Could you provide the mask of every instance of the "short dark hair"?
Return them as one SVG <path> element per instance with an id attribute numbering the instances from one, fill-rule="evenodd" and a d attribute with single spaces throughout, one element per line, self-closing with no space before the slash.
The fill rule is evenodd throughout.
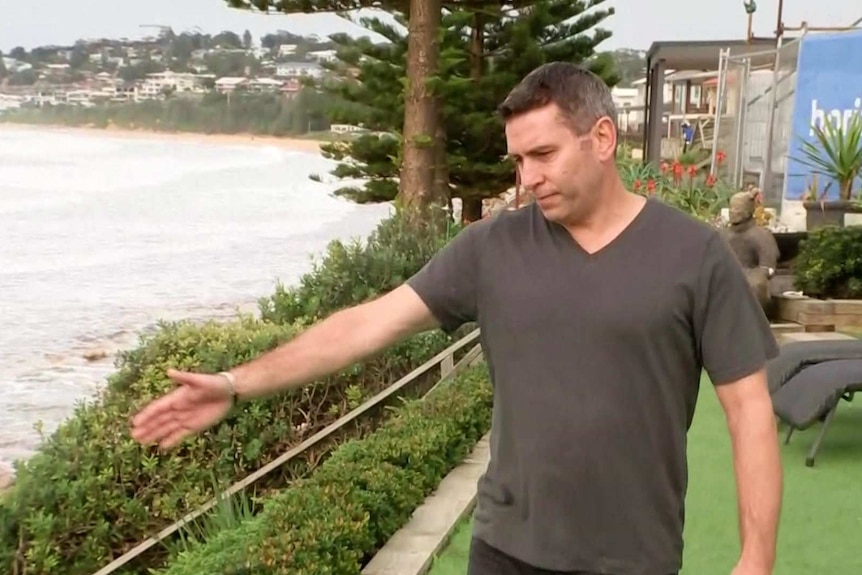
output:
<path id="1" fill-rule="evenodd" d="M 522 79 L 510 92 L 498 109 L 504 121 L 521 114 L 553 103 L 557 105 L 577 135 L 583 135 L 602 117 L 607 116 L 616 126 L 617 114 L 610 90 L 605 82 L 598 76 L 589 70 L 575 64 L 564 62 L 549 62 L 535 69 Z"/>

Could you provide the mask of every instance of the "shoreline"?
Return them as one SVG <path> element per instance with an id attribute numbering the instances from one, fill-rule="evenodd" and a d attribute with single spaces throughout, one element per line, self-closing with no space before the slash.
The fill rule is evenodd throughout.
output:
<path id="1" fill-rule="evenodd" d="M 263 146 L 272 146 L 292 151 L 305 152 L 320 154 L 320 145 L 327 142 L 323 140 L 258 135 L 245 133 L 239 134 L 210 134 L 198 132 L 174 132 L 145 129 L 131 129 L 112 127 L 102 128 L 86 126 L 69 126 L 58 124 L 39 124 L 4 122 L 0 122 L 0 131 L 8 128 L 23 130 L 73 134 L 106 135 L 117 136 L 123 138 L 168 141 L 182 141 L 194 143 L 212 143 L 221 144 Z"/>

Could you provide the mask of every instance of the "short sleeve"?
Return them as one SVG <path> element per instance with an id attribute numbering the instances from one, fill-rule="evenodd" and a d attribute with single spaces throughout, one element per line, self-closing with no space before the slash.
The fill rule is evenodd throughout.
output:
<path id="1" fill-rule="evenodd" d="M 488 220 L 480 220 L 467 226 L 452 239 L 445 247 L 435 254 L 421 270 L 406 282 L 418 295 L 428 307 L 446 333 L 452 333 L 464 324 L 475 321 L 477 316 L 477 277 L 479 270 L 478 254 Z"/>
<path id="2" fill-rule="evenodd" d="M 702 365 L 715 385 L 736 381 L 766 366 L 768 361 L 778 355 L 779 349 L 768 320 L 757 298 L 747 282 L 744 272 L 726 241 L 718 234 L 714 234 L 707 244 L 698 283 L 694 323 Z"/>

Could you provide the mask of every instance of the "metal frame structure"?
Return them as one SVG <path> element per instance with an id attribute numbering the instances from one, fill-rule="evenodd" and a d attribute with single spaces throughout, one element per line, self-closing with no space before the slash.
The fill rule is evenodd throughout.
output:
<path id="1" fill-rule="evenodd" d="M 721 51 L 726 50 L 737 56 L 752 54 L 753 64 L 760 65 L 762 56 L 775 46 L 775 38 L 758 38 L 750 41 L 741 39 L 706 41 L 661 41 L 653 43 L 646 56 L 647 64 L 646 68 L 647 80 L 645 91 L 645 112 L 643 140 L 644 158 L 645 163 L 657 163 L 661 160 L 662 124 L 665 109 L 664 92 L 665 74 L 670 70 L 714 70 Z"/>
<path id="2" fill-rule="evenodd" d="M 722 131 L 727 132 L 732 129 L 722 125 L 721 111 L 728 105 L 728 77 L 734 74 L 739 78 L 736 105 L 738 111 L 732 133 L 733 148 L 729 150 L 728 179 L 734 186 L 741 188 L 750 157 L 749 151 L 755 135 L 748 117 L 754 106 L 767 99 L 765 143 L 758 183 L 768 204 L 779 207 L 783 196 L 783 174 L 781 186 L 775 179 L 781 172 L 775 172 L 775 162 L 786 154 L 786 149 L 789 144 L 787 133 L 792 122 L 792 98 L 797 90 L 793 81 L 798 66 L 799 48 L 803 39 L 810 33 L 817 32 L 857 30 L 862 22 L 861 17 L 847 27 L 812 27 L 804 23 L 799 27 L 787 27 L 780 25 L 774 47 L 760 52 L 750 52 L 733 55 L 729 47 L 722 50 L 719 56 L 719 85 L 716 108 L 715 130 L 710 171 L 715 175 L 718 169 L 717 154 Z M 769 86 L 760 93 L 749 95 L 752 71 L 761 66 L 755 64 L 754 59 L 771 59 L 771 81 Z M 799 32 L 799 35 L 788 36 L 789 31 Z"/>
<path id="3" fill-rule="evenodd" d="M 719 57 L 719 74 L 714 137 L 710 173 L 716 175 L 718 168 L 717 155 L 722 132 L 728 128 L 722 125 L 722 111 L 729 105 L 728 78 L 732 75 L 737 81 L 735 122 L 731 132 L 732 146 L 728 153 L 730 159 L 728 180 L 734 187 L 741 187 L 749 158 L 746 147 L 751 144 L 749 116 L 753 107 L 761 102 L 764 97 L 768 98 L 766 118 L 766 142 L 758 185 L 768 195 L 772 188 L 772 167 L 774 151 L 775 117 L 778 106 L 795 92 L 795 88 L 791 88 L 789 92 L 778 97 L 778 87 L 794 74 L 795 68 L 781 77 L 783 53 L 796 47 L 801 39 L 801 36 L 784 45 L 783 37 L 779 37 L 775 48 L 763 51 L 733 56 L 728 49 L 722 50 Z M 772 68 L 772 83 L 761 93 L 750 95 L 751 73 L 756 69 L 752 62 L 755 58 L 772 62 L 765 68 Z M 793 55 L 794 61 L 798 58 L 798 53 Z M 757 65 L 756 70 L 764 69 Z"/>

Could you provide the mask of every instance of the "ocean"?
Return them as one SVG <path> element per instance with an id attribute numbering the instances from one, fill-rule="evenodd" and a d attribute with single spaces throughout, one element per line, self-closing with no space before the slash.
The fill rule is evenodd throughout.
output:
<path id="1" fill-rule="evenodd" d="M 109 132 L 1 127 L 0 132 L 0 380 L 0 471 L 15 459 L 29 457 L 39 444 L 38 426 L 48 434 L 70 415 L 78 401 L 92 397 L 114 370 L 114 353 L 137 345 L 140 335 L 153 329 L 159 320 L 230 318 L 238 311 L 257 312 L 257 298 L 271 294 L 277 282 L 293 284 L 331 240 L 364 237 L 392 210 L 388 205 L 357 205 L 331 195 L 339 184 L 312 182 L 310 174 L 326 176 L 334 164 L 315 153 L 253 143 L 217 139 L 131 138 Z M 106 352 L 108 356 L 95 362 L 84 357 Z"/>

